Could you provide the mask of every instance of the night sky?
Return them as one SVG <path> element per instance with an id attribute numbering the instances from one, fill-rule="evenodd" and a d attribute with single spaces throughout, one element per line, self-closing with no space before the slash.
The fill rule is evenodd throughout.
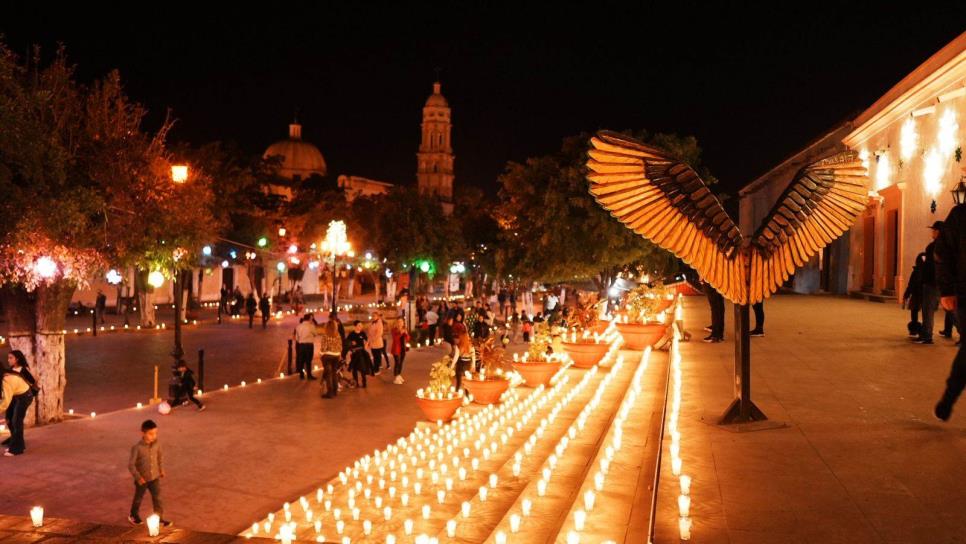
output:
<path id="1" fill-rule="evenodd" d="M 150 129 L 170 106 L 179 121 L 170 139 L 198 144 L 213 140 L 232 141 L 254 154 L 284 136 L 296 110 L 306 139 L 320 147 L 332 174 L 354 174 L 397 183 L 414 183 L 421 110 L 439 66 L 444 94 L 453 108 L 456 184 L 472 184 L 493 192 L 505 162 L 554 151 L 563 137 L 588 130 L 636 128 L 696 135 L 705 150 L 705 160 L 728 191 L 747 183 L 837 123 L 858 113 L 941 47 L 966 30 L 966 1 L 925 7 L 909 2 L 898 10 L 883 2 L 848 9 L 809 3 L 795 11 L 760 9 L 744 12 L 734 7 L 713 8 L 678 1 L 676 13 L 593 1 L 582 8 L 498 6 L 468 10 L 461 2 L 409 9 L 349 6 L 325 9 L 291 3 L 263 4 L 256 13 L 240 3 L 204 14 L 189 5 L 127 3 L 103 13 L 41 9 L 0 8 L 0 31 L 14 51 L 25 52 L 33 42 L 49 49 L 64 41 L 83 81 L 118 67 L 130 95 L 151 109 Z"/>

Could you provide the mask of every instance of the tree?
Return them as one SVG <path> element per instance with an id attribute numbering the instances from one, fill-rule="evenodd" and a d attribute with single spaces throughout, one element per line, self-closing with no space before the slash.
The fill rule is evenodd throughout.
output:
<path id="1" fill-rule="evenodd" d="M 40 423 L 59 420 L 63 412 L 63 395 L 66 384 L 64 330 L 66 314 L 73 292 L 104 272 L 107 267 L 132 265 L 169 274 L 188 265 L 187 257 L 200 249 L 202 234 L 217 227 L 210 213 L 211 194 L 204 174 L 198 174 L 193 182 L 175 186 L 170 179 L 171 158 L 163 143 L 172 121 L 166 120 L 158 131 L 150 135 L 139 128 L 146 110 L 126 97 L 116 71 L 86 87 L 77 82 L 62 48 L 46 66 L 36 50 L 28 67 L 0 42 L 0 184 L 0 296 L 10 330 L 9 347 L 23 351 L 30 362 L 41 390 L 30 416 Z"/>
<path id="2" fill-rule="evenodd" d="M 501 274 L 548 282 L 562 282 L 592 279 L 601 290 L 608 286 L 616 273 L 630 267 L 661 273 L 672 272 L 677 262 L 672 256 L 626 228 L 601 208 L 588 192 L 585 166 L 590 135 L 583 134 L 564 139 L 560 152 L 529 159 L 523 164 L 510 162 L 500 177 L 500 202 L 495 212 L 500 229 L 500 244 L 496 257 L 496 264 Z M 669 149 L 700 171 L 705 170 L 700 163 L 700 150 L 694 138 L 662 134 L 647 137 L 646 133 L 638 132 L 637 136 Z"/>

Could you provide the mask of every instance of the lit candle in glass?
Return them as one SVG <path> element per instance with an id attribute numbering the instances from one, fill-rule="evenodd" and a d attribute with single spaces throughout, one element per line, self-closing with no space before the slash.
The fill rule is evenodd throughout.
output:
<path id="1" fill-rule="evenodd" d="M 404 522 L 404 533 L 408 536 L 412 535 L 414 523 L 412 519 L 406 519 Z"/>
<path id="2" fill-rule="evenodd" d="M 392 518 L 392 511 L 391 507 L 387 506 L 383 508 L 383 512 L 384 518 L 387 522 L 388 521 Z"/>
<path id="3" fill-rule="evenodd" d="M 510 525 L 511 533 L 517 533 L 519 530 L 521 522 L 521 517 L 517 514 L 512 514 L 510 518 Z"/>
<path id="4" fill-rule="evenodd" d="M 679 525 L 680 539 L 686 541 L 690 540 L 691 536 L 691 519 L 686 517 L 680 517 L 679 520 Z"/>
<path id="5" fill-rule="evenodd" d="M 43 507 L 37 506 L 31 508 L 30 513 L 31 520 L 34 527 L 38 528 L 43 526 L 44 511 Z"/>
<path id="6" fill-rule="evenodd" d="M 690 508 L 691 500 L 689 496 L 685 495 L 679 495 L 678 499 L 679 513 L 681 517 L 688 517 Z"/>
<path id="7" fill-rule="evenodd" d="M 344 532 L 345 522 L 342 520 L 338 520 L 336 523 L 336 529 L 338 534 L 340 535 Z"/>
<path id="8" fill-rule="evenodd" d="M 157 514 L 152 514 L 146 518 L 146 522 L 148 529 L 148 536 L 159 536 L 160 518 Z"/>
<path id="9" fill-rule="evenodd" d="M 455 520 L 451 519 L 447 521 L 446 528 L 448 538 L 455 538 L 456 532 L 457 524 Z"/>
<path id="10" fill-rule="evenodd" d="M 591 490 L 587 490 L 584 495 L 584 504 L 587 511 L 592 511 L 595 503 L 595 493 Z"/>
<path id="11" fill-rule="evenodd" d="M 531 511 L 532 507 L 532 501 L 528 498 L 524 498 L 521 504 L 522 510 L 524 516 L 530 516 Z"/>
<path id="12" fill-rule="evenodd" d="M 468 518 L 470 514 L 471 509 L 471 505 L 468 501 L 464 501 L 461 506 L 461 513 L 464 518 Z"/>
<path id="13" fill-rule="evenodd" d="M 587 513 L 583 510 L 579 509 L 574 512 L 574 525 L 577 531 L 583 531 L 585 525 Z"/>
<path id="14" fill-rule="evenodd" d="M 372 529 L 372 523 L 369 519 L 363 521 L 363 528 L 365 536 L 371 535 Z"/>
<path id="15" fill-rule="evenodd" d="M 681 494 L 686 495 L 690 495 L 691 481 L 691 477 L 687 475 L 681 475 L 679 480 L 681 490 Z"/>

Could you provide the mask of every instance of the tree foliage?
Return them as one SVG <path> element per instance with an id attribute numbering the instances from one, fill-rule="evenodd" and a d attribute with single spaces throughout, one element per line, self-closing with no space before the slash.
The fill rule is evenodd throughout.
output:
<path id="1" fill-rule="evenodd" d="M 629 266 L 650 272 L 669 273 L 676 267 L 676 261 L 671 255 L 629 230 L 600 207 L 588 192 L 586 163 L 590 134 L 581 134 L 564 140 L 559 152 L 529 159 L 523 163 L 510 162 L 500 177 L 500 202 L 495 211 L 500 230 L 496 263 L 500 273 L 547 282 L 561 282 L 592 279 L 602 283 L 616 271 Z M 651 136 L 640 130 L 636 136 L 668 150 L 693 166 L 708 179 L 714 180 L 700 162 L 700 149 L 695 138 L 663 134 Z"/>

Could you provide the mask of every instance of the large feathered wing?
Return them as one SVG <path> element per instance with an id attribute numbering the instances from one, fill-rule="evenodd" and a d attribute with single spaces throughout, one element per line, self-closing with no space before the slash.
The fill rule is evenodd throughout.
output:
<path id="1" fill-rule="evenodd" d="M 599 204 L 630 229 L 674 254 L 688 264 L 725 297 L 736 303 L 743 304 L 747 301 L 746 270 L 741 252 L 742 238 L 740 232 L 719 201 L 693 169 L 663 151 L 621 134 L 603 131 L 592 137 L 588 163 L 590 191 Z"/>
<path id="2" fill-rule="evenodd" d="M 867 195 L 867 172 L 853 152 L 848 152 L 810 164 L 800 170 L 751 239 L 749 303 L 757 303 L 773 294 L 790 275 L 826 246 L 848 230 L 866 207 Z"/>

